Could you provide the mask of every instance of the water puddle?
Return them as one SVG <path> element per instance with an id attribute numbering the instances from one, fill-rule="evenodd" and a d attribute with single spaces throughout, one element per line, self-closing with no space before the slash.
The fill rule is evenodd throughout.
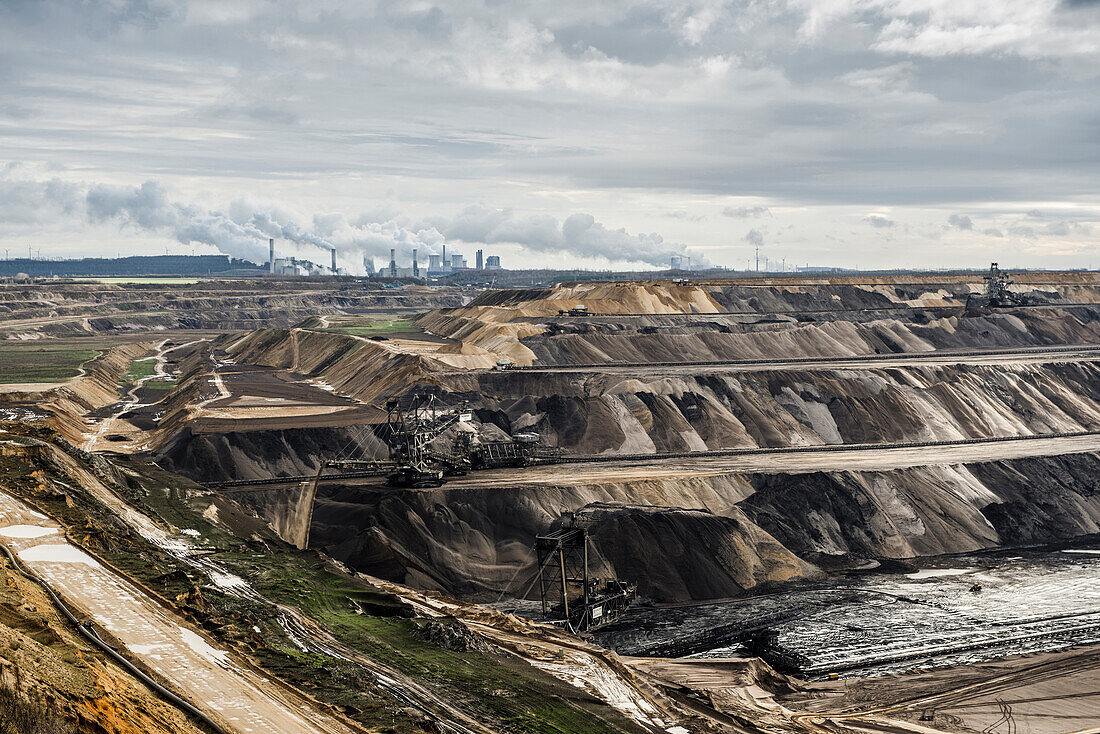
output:
<path id="1" fill-rule="evenodd" d="M 15 525 L 2 528 L 0 528 L 0 536 L 8 538 L 19 539 L 34 539 L 58 533 L 58 528 L 47 527 L 32 525 Z"/>
<path id="2" fill-rule="evenodd" d="M 28 563 L 44 562 L 49 563 L 68 563 L 81 564 L 96 567 L 100 566 L 99 562 L 86 553 L 68 544 L 45 544 L 32 546 L 17 553 L 21 561 Z"/>

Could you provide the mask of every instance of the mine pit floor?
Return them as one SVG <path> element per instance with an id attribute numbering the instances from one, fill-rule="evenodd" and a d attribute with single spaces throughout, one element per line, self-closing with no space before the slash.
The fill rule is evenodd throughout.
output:
<path id="1" fill-rule="evenodd" d="M 594 633 L 595 640 L 625 654 L 640 654 L 672 641 L 695 638 L 699 643 L 690 658 L 731 658 L 750 654 L 740 643 L 721 644 L 739 631 L 766 627 L 775 633 L 774 649 L 800 659 L 797 674 L 806 678 L 863 677 L 934 668 L 973 665 L 996 659 L 1100 643 L 1100 587 L 1094 582 L 1100 572 L 1100 545 L 1091 545 L 1065 550 L 996 552 L 936 559 L 912 574 L 872 573 L 820 583 L 796 585 L 784 591 L 732 601 L 676 607 L 636 607 L 615 623 Z"/>

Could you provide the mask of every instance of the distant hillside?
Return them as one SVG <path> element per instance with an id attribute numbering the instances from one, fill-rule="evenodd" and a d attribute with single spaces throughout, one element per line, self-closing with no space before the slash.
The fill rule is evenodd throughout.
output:
<path id="1" fill-rule="evenodd" d="M 262 268 L 254 263 L 224 255 L 159 255 L 155 256 L 134 256 L 118 258 L 88 258 L 65 260 L 49 260 L 18 258 L 0 261 L 0 277 L 9 277 L 21 273 L 34 277 L 66 276 L 73 277 L 137 276 L 144 275 L 179 275 L 183 276 L 212 275 L 232 270 L 237 272 L 244 270 L 262 272 Z"/>

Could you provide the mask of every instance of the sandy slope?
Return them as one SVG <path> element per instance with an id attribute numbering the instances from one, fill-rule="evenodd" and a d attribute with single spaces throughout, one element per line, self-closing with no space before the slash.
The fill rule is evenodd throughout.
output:
<path id="1" fill-rule="evenodd" d="M 319 712 L 306 701 L 254 672 L 233 654 L 217 646 L 175 614 L 165 609 L 135 586 L 65 540 L 60 526 L 8 495 L 0 494 L 0 540 L 17 554 L 21 561 L 45 580 L 71 605 L 81 610 L 101 628 L 106 630 L 142 663 L 229 730 L 239 732 L 342 734 L 352 730 Z"/>

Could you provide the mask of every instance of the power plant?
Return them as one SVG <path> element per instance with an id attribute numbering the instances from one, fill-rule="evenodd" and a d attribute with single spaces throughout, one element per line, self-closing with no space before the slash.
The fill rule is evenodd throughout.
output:
<path id="1" fill-rule="evenodd" d="M 471 269 L 462 253 L 452 252 L 449 257 L 443 244 L 441 253 L 429 253 L 426 269 L 421 267 L 418 248 L 411 249 L 411 260 L 408 267 L 399 266 L 397 260 L 397 248 L 391 248 L 388 265 L 376 271 L 373 258 L 364 255 L 363 264 L 366 274 L 388 279 L 416 279 L 445 276 Z M 275 238 L 269 238 L 269 255 L 266 268 L 270 275 L 296 276 L 321 276 L 350 275 L 349 271 L 338 268 L 337 248 L 329 247 L 330 261 L 327 267 L 293 256 L 277 258 Z M 475 269 L 480 271 L 502 270 L 500 257 L 496 255 L 485 256 L 484 251 L 479 249 L 475 254 Z"/>
<path id="2" fill-rule="evenodd" d="M 293 256 L 281 258 L 276 257 L 275 238 L 269 238 L 268 272 L 272 275 L 297 276 L 324 276 L 347 275 L 347 271 L 341 272 L 337 266 L 337 251 L 335 247 L 330 247 L 330 267 L 326 267 L 304 259 L 300 259 Z"/>
<path id="3" fill-rule="evenodd" d="M 384 278 L 417 278 L 446 276 L 471 269 L 465 256 L 461 253 L 451 252 L 449 257 L 444 244 L 440 253 L 428 253 L 427 269 L 421 268 L 418 257 L 418 249 L 412 249 L 410 267 L 402 267 L 397 264 L 396 249 L 391 249 L 388 267 L 381 270 L 378 275 Z M 484 251 L 479 249 L 475 253 L 475 269 L 479 271 L 486 270 L 502 270 L 500 257 L 496 255 L 485 256 Z"/>

